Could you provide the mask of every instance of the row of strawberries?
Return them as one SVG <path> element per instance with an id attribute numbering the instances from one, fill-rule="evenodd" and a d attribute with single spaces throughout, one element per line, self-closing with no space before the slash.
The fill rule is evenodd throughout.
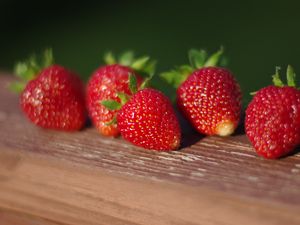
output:
<path id="1" fill-rule="evenodd" d="M 110 53 L 105 56 L 105 60 L 108 65 L 102 66 L 93 73 L 86 88 L 76 74 L 61 66 L 54 63 L 52 51 L 46 50 L 42 59 L 31 57 L 28 61 L 16 64 L 15 74 L 19 77 L 19 81 L 11 84 L 11 88 L 20 92 L 20 104 L 25 115 L 35 124 L 44 128 L 71 131 L 79 130 L 85 125 L 87 113 L 94 125 L 102 135 L 115 137 L 120 134 L 126 140 L 136 145 L 149 149 L 164 151 L 179 149 L 181 141 L 181 128 L 171 102 L 167 96 L 155 89 L 147 87 L 154 73 L 155 62 L 146 57 L 134 58 L 131 52 L 124 53 L 118 60 Z M 227 136 L 232 134 L 239 124 L 242 108 L 241 100 L 242 94 L 239 85 L 230 71 L 224 67 L 220 67 L 225 61 L 222 55 L 223 48 L 209 57 L 205 51 L 192 49 L 189 53 L 190 65 L 184 65 L 170 71 L 161 73 L 161 78 L 177 89 L 176 96 L 177 105 L 180 110 L 200 134 Z M 269 158 L 279 158 L 288 154 L 300 144 L 300 92 L 295 83 L 295 74 L 292 68 L 288 65 L 287 74 L 287 86 L 282 82 L 279 76 L 279 67 L 273 77 L 274 84 L 255 92 L 255 96 L 246 109 L 245 128 L 246 134 L 259 155 Z M 143 74 L 150 75 L 144 79 Z"/>

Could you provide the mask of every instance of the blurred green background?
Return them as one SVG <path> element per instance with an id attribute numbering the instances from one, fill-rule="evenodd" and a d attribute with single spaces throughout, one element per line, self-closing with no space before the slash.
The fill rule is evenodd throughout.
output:
<path id="1" fill-rule="evenodd" d="M 230 58 L 229 67 L 234 73 L 241 86 L 244 93 L 244 105 L 251 98 L 248 93 L 269 84 L 276 65 L 282 66 L 284 74 L 287 63 L 293 65 L 296 71 L 300 71 L 300 4 L 295 1 L 224 1 L 107 1 L 86 1 L 82 2 L 70 1 L 33 1 L 1 0 L 0 5 L 0 50 L 0 70 L 11 70 L 15 61 L 26 58 L 31 52 L 38 52 L 49 46 L 53 48 L 57 62 L 76 71 L 85 79 L 102 63 L 102 55 L 109 50 L 118 53 L 132 48 L 139 55 L 147 54 L 159 60 L 158 71 L 162 71 L 187 62 L 187 50 L 191 48 L 205 48 L 211 52 L 217 50 L 221 44 L 225 47 L 225 53 Z"/>

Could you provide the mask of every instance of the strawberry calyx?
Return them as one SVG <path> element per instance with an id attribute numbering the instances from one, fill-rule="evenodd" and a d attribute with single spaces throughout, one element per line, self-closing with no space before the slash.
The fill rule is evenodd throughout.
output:
<path id="1" fill-rule="evenodd" d="M 274 86 L 279 87 L 283 87 L 287 86 L 296 88 L 296 89 L 300 90 L 300 87 L 297 87 L 296 80 L 296 74 L 294 71 L 293 67 L 290 65 L 287 66 L 286 74 L 286 78 L 287 82 L 286 84 L 282 81 L 280 77 L 280 73 L 281 67 L 277 66 L 275 68 L 275 73 L 276 74 L 272 75 L 272 81 Z M 250 95 L 254 96 L 257 92 L 258 91 L 253 91 L 255 92 L 251 92 Z"/>
<path id="2" fill-rule="evenodd" d="M 141 75 L 145 77 L 144 81 L 142 83 L 138 89 L 138 86 L 136 76 L 133 74 L 129 73 L 129 88 L 132 95 L 136 93 L 139 90 L 143 89 L 148 86 L 154 75 L 156 67 L 156 61 L 149 58 L 149 56 L 143 56 L 136 58 L 133 51 L 126 51 L 119 56 L 115 57 L 112 52 L 107 52 L 104 56 L 104 62 L 109 65 L 117 64 L 130 67 Z M 111 99 L 101 101 L 100 105 L 101 104 L 110 110 L 119 110 L 130 98 L 130 96 L 124 93 L 117 93 L 117 97 L 121 100 L 119 102 L 115 100 L 109 100 Z M 112 118 L 114 119 L 106 124 L 109 125 L 116 123 L 116 118 Z"/>
<path id="3" fill-rule="evenodd" d="M 288 64 L 286 72 L 286 76 L 287 84 L 286 84 L 281 80 L 280 75 L 280 70 L 281 68 L 277 66 L 276 68 L 275 66 L 275 74 L 272 76 L 273 84 L 278 87 L 282 87 L 287 86 L 297 88 L 296 81 L 296 75 L 292 66 Z"/>
<path id="4" fill-rule="evenodd" d="M 151 59 L 149 56 L 143 56 L 136 58 L 135 59 L 135 55 L 133 51 L 127 51 L 117 56 L 119 57 L 115 57 L 112 52 L 107 52 L 104 56 L 104 62 L 108 65 L 119 64 L 125 66 L 127 66 L 131 68 L 142 75 L 144 74 L 146 75 L 150 75 L 155 73 L 156 65 L 156 61 Z"/>
<path id="5" fill-rule="evenodd" d="M 121 109 L 121 107 L 127 103 L 130 98 L 131 97 L 127 94 L 122 92 L 118 92 L 120 93 L 117 93 L 117 97 L 118 97 L 120 101 L 113 100 L 111 99 L 103 100 L 99 103 L 101 104 L 107 108 L 109 110 L 117 110 Z M 154 75 L 153 73 L 143 81 L 139 88 L 138 86 L 137 79 L 135 75 L 131 73 L 129 73 L 129 79 L 128 77 L 129 83 L 129 88 L 132 95 L 133 95 L 139 91 L 140 90 L 144 89 L 149 86 L 150 82 Z M 114 118 L 110 121 L 105 124 L 108 125 L 116 124 L 117 120 L 115 115 Z"/>
<path id="6" fill-rule="evenodd" d="M 189 50 L 188 55 L 189 63 L 191 63 L 187 65 L 183 65 L 175 67 L 175 69 L 161 73 L 160 76 L 161 78 L 174 88 L 178 88 L 182 82 L 184 82 L 191 73 L 196 70 L 204 67 L 219 66 L 217 65 L 224 66 L 227 64 L 227 59 L 223 56 L 224 48 L 221 46 L 219 50 L 211 55 L 208 55 L 207 51 L 200 49 L 201 50 L 193 49 Z"/>
<path id="7" fill-rule="evenodd" d="M 119 102 L 115 100 L 103 100 L 102 102 L 101 100 L 101 104 L 107 108 L 107 109 L 112 110 L 119 110 L 121 107 L 123 105 Z"/>
<path id="8" fill-rule="evenodd" d="M 49 66 L 54 64 L 54 61 L 52 49 L 49 48 L 44 50 L 43 54 L 37 57 L 35 54 L 31 55 L 28 59 L 22 62 L 17 62 L 15 65 L 14 69 L 14 73 L 19 80 L 15 82 L 12 82 L 9 87 L 12 91 L 18 93 L 22 92 L 28 82 L 36 78 L 41 70 Z"/>

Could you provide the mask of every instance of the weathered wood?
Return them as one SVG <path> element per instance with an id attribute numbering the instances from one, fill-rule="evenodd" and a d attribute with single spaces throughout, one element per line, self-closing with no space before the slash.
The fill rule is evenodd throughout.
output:
<path id="1" fill-rule="evenodd" d="M 19 212 L 4 209 L 0 209 L 0 225 L 64 225 L 64 224 L 56 222 L 51 221 L 46 219 L 37 217 L 38 216 L 33 216 Z"/>
<path id="2" fill-rule="evenodd" d="M 257 156 L 244 134 L 237 134 L 231 137 L 203 137 L 194 133 L 186 133 L 182 149 L 168 153 L 145 150 L 131 145 L 120 138 L 114 139 L 101 137 L 93 127 L 88 127 L 79 132 L 69 133 L 45 130 L 35 127 L 26 120 L 18 108 L 17 96 L 9 93 L 5 87 L 11 79 L 7 76 L 0 76 L 0 208 L 11 210 L 42 219 L 64 224 L 242 224 L 300 224 L 300 218 L 297 214 L 300 208 L 300 155 L 296 153 L 280 160 L 266 160 Z"/>

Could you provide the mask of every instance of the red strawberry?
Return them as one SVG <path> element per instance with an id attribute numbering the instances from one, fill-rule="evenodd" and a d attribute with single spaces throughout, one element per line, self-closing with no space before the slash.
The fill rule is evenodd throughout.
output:
<path id="1" fill-rule="evenodd" d="M 181 134 L 179 122 L 172 107 L 172 105 L 169 99 L 159 91 L 149 88 L 143 89 L 145 82 L 141 86 L 142 90 L 136 92 L 136 88 L 131 88 L 132 92 L 135 93 L 126 103 L 123 100 L 122 104 L 112 101 L 105 101 L 106 105 L 110 105 L 106 103 L 116 103 L 115 107 L 119 110 L 117 117 L 117 124 L 123 138 L 135 145 L 150 149 L 164 151 L 177 149 L 180 144 Z M 131 78 L 135 76 L 130 76 Z"/>
<path id="2" fill-rule="evenodd" d="M 214 135 L 227 136 L 233 133 L 237 126 L 240 118 L 241 108 L 241 93 L 239 85 L 234 78 L 231 72 L 224 68 L 214 66 L 218 61 L 222 53 L 222 49 L 212 56 L 205 62 L 206 57 L 206 53 L 203 51 L 190 50 L 189 55 L 192 67 L 187 65 L 179 67 L 179 71 L 174 71 L 163 73 L 162 77 L 178 86 L 177 91 L 177 104 L 185 116 L 200 133 L 208 135 Z"/>
<path id="3" fill-rule="evenodd" d="M 34 57 L 28 63 L 17 63 L 16 70 L 18 76 L 24 78 L 23 83 L 15 83 L 14 87 L 20 90 L 23 89 L 20 96 L 20 104 L 23 111 L 30 121 L 39 126 L 45 128 L 69 131 L 74 131 L 82 128 L 86 119 L 86 115 L 84 97 L 84 86 L 80 79 L 72 72 L 58 65 L 51 65 L 53 62 L 52 53 L 50 49 L 45 52 L 44 67 L 46 68 L 39 68 Z M 29 82 L 26 85 L 25 81 Z"/>
<path id="4" fill-rule="evenodd" d="M 133 59 L 133 53 L 127 52 L 121 56 L 121 57 L 118 63 L 111 54 L 106 55 L 105 60 L 108 65 L 102 66 L 95 71 L 88 82 L 86 98 L 89 115 L 95 127 L 99 130 L 100 134 L 107 136 L 117 136 L 119 133 L 116 123 L 111 123 L 115 116 L 116 116 L 117 110 L 109 110 L 101 104 L 101 100 L 110 99 L 120 102 L 118 95 L 118 93 L 123 93 L 130 95 L 131 93 L 128 86 L 129 74 L 134 74 L 137 78 L 139 86 L 142 81 L 142 77 L 133 71 L 136 70 L 143 72 L 151 72 L 154 68 L 154 61 L 149 61 L 149 57 L 142 57 L 136 60 Z"/>
<path id="5" fill-rule="evenodd" d="M 99 103 L 103 100 L 108 99 L 113 99 L 120 102 L 120 101 L 117 95 L 118 92 L 123 92 L 129 95 L 130 91 L 128 85 L 128 74 L 135 74 L 138 78 L 139 82 L 141 81 L 141 77 L 128 67 L 123 66 L 117 64 L 111 65 L 101 67 L 94 72 L 88 84 L 87 89 L 87 107 L 91 118 L 93 123 L 102 135 L 109 136 L 117 136 L 119 133 L 116 123 L 112 124 L 108 124 L 115 116 L 118 110 L 110 110 L 101 104 Z"/>
<path id="6" fill-rule="evenodd" d="M 117 116 L 117 123 L 123 138 L 136 145 L 147 149 L 164 150 L 171 150 L 179 148 L 181 135 L 179 123 L 176 116 L 169 99 L 160 92 L 153 89 L 148 88 L 139 91 L 121 108 Z"/>
<path id="7" fill-rule="evenodd" d="M 258 154 L 266 158 L 275 159 L 286 155 L 295 149 L 296 146 L 300 144 L 300 91 L 297 89 L 294 81 L 295 75 L 291 67 L 288 66 L 287 74 L 288 80 L 288 86 L 285 86 L 279 78 L 279 68 L 276 68 L 276 73 L 273 77 L 273 79 L 275 86 L 268 86 L 258 91 L 248 106 L 246 112 L 245 126 L 246 134 L 256 150 Z"/>

